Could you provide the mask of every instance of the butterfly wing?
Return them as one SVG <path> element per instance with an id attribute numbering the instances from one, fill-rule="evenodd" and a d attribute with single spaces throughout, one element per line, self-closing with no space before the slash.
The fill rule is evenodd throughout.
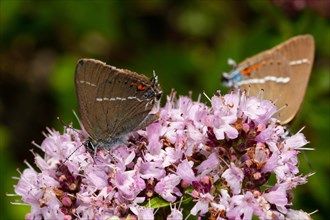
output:
<path id="1" fill-rule="evenodd" d="M 100 138 L 102 131 L 106 129 L 103 124 L 98 122 L 100 115 L 95 107 L 96 102 L 95 102 L 98 88 L 103 81 L 102 79 L 106 76 L 102 72 L 102 63 L 97 61 L 93 61 L 85 59 L 80 59 L 76 66 L 75 77 L 75 81 L 76 93 L 78 101 L 78 105 L 80 114 L 80 119 L 85 129 L 92 139 L 96 140 Z"/>
<path id="2" fill-rule="evenodd" d="M 149 114 L 155 103 L 160 97 L 161 90 L 145 76 L 126 70 L 118 69 L 96 60 L 88 59 L 83 59 L 78 62 L 76 69 L 75 81 L 81 120 L 86 130 L 93 140 L 97 141 L 104 140 L 111 142 L 111 139 L 115 138 L 117 139 L 133 131 L 148 125 L 157 118 L 155 115 Z"/>
<path id="3" fill-rule="evenodd" d="M 251 73 L 243 75 L 243 81 L 241 82 L 240 88 L 249 90 L 251 95 L 257 95 L 262 90 L 264 90 L 264 98 L 275 101 L 278 108 L 282 108 L 283 106 L 288 105 L 277 116 L 280 120 L 282 124 L 287 124 L 292 120 L 298 111 L 302 102 L 308 82 L 313 62 L 314 54 L 314 41 L 312 36 L 308 35 L 303 35 L 294 37 L 283 43 L 269 50 L 265 51 L 245 60 L 238 65 L 238 67 L 242 72 Z"/>
<path id="4" fill-rule="evenodd" d="M 160 89 L 156 86 L 146 77 L 130 71 L 116 69 L 117 73 L 115 74 L 109 74 L 107 80 L 102 84 L 98 90 L 96 99 L 99 99 L 97 104 L 101 110 L 102 108 L 102 114 L 107 123 L 107 127 L 105 132 L 107 132 L 107 138 L 124 136 L 133 131 L 137 130 L 146 126 L 156 119 L 157 119 L 156 115 L 149 114 L 153 107 L 158 100 L 157 95 L 161 93 Z M 109 66 L 107 66 L 108 71 L 110 71 Z"/>
<path id="5" fill-rule="evenodd" d="M 291 78 L 288 86 L 283 89 L 283 101 L 286 101 L 288 107 L 282 110 L 284 111 L 280 113 L 281 121 L 284 125 L 285 124 L 289 123 L 295 116 L 299 110 L 304 98 L 311 72 L 313 64 L 314 58 L 314 38 L 310 35 L 306 35 L 293 38 L 288 43 L 284 44 L 278 49 L 285 58 L 289 63 L 289 67 L 291 74 Z"/>

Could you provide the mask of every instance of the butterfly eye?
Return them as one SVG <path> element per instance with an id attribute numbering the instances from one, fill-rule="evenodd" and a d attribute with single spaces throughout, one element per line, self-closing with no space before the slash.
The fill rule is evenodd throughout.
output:
<path id="1" fill-rule="evenodd" d="M 94 145 L 91 139 L 90 139 L 88 140 L 84 143 L 84 144 L 87 149 L 91 151 L 95 151 L 95 143 Z"/>
<path id="2" fill-rule="evenodd" d="M 150 88 L 144 93 L 143 97 L 144 95 L 144 98 L 148 99 L 154 96 L 155 95 L 155 91 L 151 88 Z"/>

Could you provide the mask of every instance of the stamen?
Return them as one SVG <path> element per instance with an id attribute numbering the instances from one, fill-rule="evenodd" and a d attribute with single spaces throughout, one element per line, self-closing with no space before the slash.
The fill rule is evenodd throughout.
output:
<path id="1" fill-rule="evenodd" d="M 35 169 L 26 161 L 28 160 L 24 160 L 24 163 L 31 169 L 35 171 Z"/>
<path id="2" fill-rule="evenodd" d="M 43 151 L 44 151 L 44 149 L 34 141 L 30 142 L 35 146 Z"/>
<path id="3" fill-rule="evenodd" d="M 12 197 L 21 196 L 17 194 L 12 194 L 6 193 L 6 196 Z"/>
<path id="4" fill-rule="evenodd" d="M 30 204 L 18 202 L 10 202 L 11 204 L 16 205 L 29 206 L 30 206 Z"/>
<path id="5" fill-rule="evenodd" d="M 211 102 L 211 100 L 209 96 L 203 91 L 203 95 Z"/>

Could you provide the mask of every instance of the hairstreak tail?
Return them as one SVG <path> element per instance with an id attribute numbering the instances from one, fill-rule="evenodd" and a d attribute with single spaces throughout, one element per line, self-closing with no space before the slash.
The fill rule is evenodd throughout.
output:
<path id="1" fill-rule="evenodd" d="M 128 134 L 132 132 L 145 127 L 158 118 L 158 114 L 150 112 L 159 103 L 162 93 L 157 81 L 157 77 L 155 76 L 149 80 L 147 77 L 128 70 L 120 69 L 107 65 L 100 61 L 92 59 L 82 59 L 77 62 L 75 77 L 75 83 L 81 120 L 83 125 L 90 137 L 89 142 L 95 150 L 98 148 L 109 148 L 124 142 Z"/>
<path id="2" fill-rule="evenodd" d="M 298 111 L 303 100 L 314 60 L 314 38 L 310 35 L 301 35 L 292 38 L 273 48 L 260 53 L 247 59 L 235 66 L 233 70 L 229 73 L 224 73 L 222 77 L 222 81 L 226 86 L 248 90 L 250 95 L 256 95 L 262 90 L 264 90 L 264 98 L 275 101 L 275 105 L 279 108 L 288 105 L 275 116 L 280 120 L 281 124 L 287 124 L 294 118 Z"/>

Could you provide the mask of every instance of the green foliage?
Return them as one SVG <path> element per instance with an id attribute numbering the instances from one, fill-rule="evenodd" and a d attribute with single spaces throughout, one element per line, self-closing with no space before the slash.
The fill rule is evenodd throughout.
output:
<path id="1" fill-rule="evenodd" d="M 146 206 L 152 208 L 160 208 L 169 206 L 169 202 L 168 202 L 160 197 L 156 197 L 152 199 L 151 198 L 150 202 L 148 202 Z"/>

